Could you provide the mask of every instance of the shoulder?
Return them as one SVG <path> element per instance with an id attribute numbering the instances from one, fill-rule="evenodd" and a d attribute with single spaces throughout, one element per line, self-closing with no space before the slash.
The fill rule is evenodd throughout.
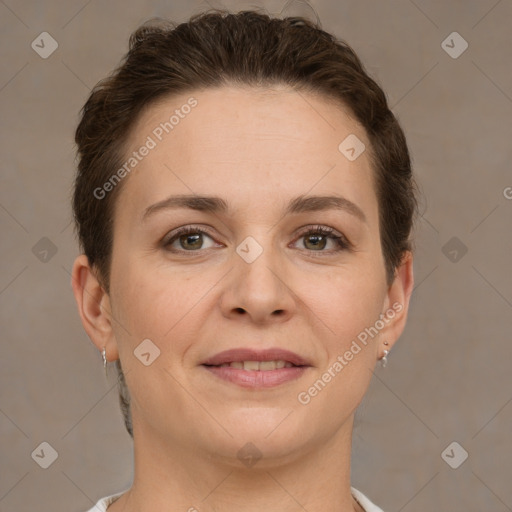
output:
<path id="1" fill-rule="evenodd" d="M 383 512 L 383 510 L 370 501 L 370 499 L 365 496 L 362 492 L 352 487 L 351 488 L 352 494 L 360 504 L 364 508 L 365 512 Z"/>
<path id="2" fill-rule="evenodd" d="M 115 501 L 123 494 L 127 491 L 123 491 L 118 493 L 102 498 L 90 509 L 86 512 L 106 512 L 109 505 L 110 505 Z"/>

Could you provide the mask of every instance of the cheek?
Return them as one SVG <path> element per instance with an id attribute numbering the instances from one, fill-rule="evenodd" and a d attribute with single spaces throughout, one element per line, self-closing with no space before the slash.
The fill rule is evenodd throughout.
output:
<path id="1" fill-rule="evenodd" d="M 335 347 L 341 349 L 367 327 L 372 326 L 379 317 L 385 294 L 385 283 L 383 273 L 377 265 L 346 265 L 348 266 L 331 269 L 327 275 L 316 275 L 314 279 L 315 286 L 311 286 L 312 279 L 302 279 L 303 296 L 307 297 L 308 305 L 322 320 Z M 375 269 L 379 269 L 378 273 Z"/>
<path id="2" fill-rule="evenodd" d="M 380 279 L 368 269 L 364 278 L 357 272 L 341 272 L 324 281 L 324 288 L 328 291 L 323 294 L 317 293 L 314 297 L 310 294 L 309 301 L 322 321 L 324 336 L 320 336 L 324 355 L 316 374 L 301 390 L 297 398 L 299 403 L 314 417 L 322 418 L 322 429 L 336 429 L 360 403 L 368 388 L 376 360 L 378 332 L 372 329 L 379 317 L 384 297 Z M 331 410 L 332 414 L 325 416 L 325 409 Z"/>
<path id="3" fill-rule="evenodd" d="M 208 288 L 212 287 L 214 282 L 209 284 L 203 275 L 196 278 L 183 276 L 183 272 L 163 273 L 145 264 L 143 259 L 118 265 L 117 275 L 112 274 L 112 289 L 115 294 L 114 299 L 116 320 L 126 328 L 116 328 L 116 338 L 122 341 L 121 345 L 128 345 L 132 350 L 145 339 L 150 339 L 159 347 L 163 356 L 170 346 L 175 353 L 185 349 L 179 344 L 186 344 L 189 339 L 194 338 L 194 331 L 200 323 L 193 320 L 195 309 Z"/>

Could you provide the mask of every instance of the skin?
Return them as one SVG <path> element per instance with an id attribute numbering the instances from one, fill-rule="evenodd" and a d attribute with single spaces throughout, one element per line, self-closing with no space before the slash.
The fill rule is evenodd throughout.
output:
<path id="1" fill-rule="evenodd" d="M 121 358 L 132 400 L 135 470 L 133 487 L 109 508 L 109 512 L 189 511 L 261 511 L 271 503 L 273 511 L 344 512 L 361 510 L 350 494 L 350 456 L 354 412 L 366 393 L 377 360 L 397 341 L 405 326 L 413 281 L 412 255 L 407 252 L 391 286 L 387 286 L 380 242 L 377 199 L 368 154 L 369 142 L 364 129 L 340 106 L 312 93 L 298 92 L 284 86 L 263 89 L 227 85 L 164 99 L 148 107 L 134 127 L 127 146 L 131 151 L 140 147 L 156 127 L 193 95 L 199 104 L 141 161 L 125 181 L 115 209 L 110 295 L 105 294 L 83 254 L 74 261 L 72 284 L 84 328 L 99 351 L 105 346 L 109 362 Z M 221 380 L 199 365 L 209 356 L 234 347 L 285 348 L 309 359 L 312 365 L 299 379 L 272 388 L 248 389 Z M 306 391 L 350 346 L 360 332 L 373 324 L 396 303 L 404 306 L 306 406 L 298 402 L 298 393 Z M 143 210 L 173 194 L 215 195 L 225 199 L 233 210 L 231 215 L 179 209 L 161 211 L 142 221 Z M 347 211 L 329 210 L 283 216 L 285 204 L 298 195 L 341 195 L 358 205 L 368 219 L 365 223 Z M 304 227 L 317 224 L 331 227 L 348 238 L 354 249 L 337 251 L 333 239 L 316 248 Z M 203 235 L 203 243 L 177 239 L 172 246 L 186 254 L 171 253 L 160 241 L 178 227 L 192 224 L 211 228 L 211 234 Z M 352 133 L 365 143 L 367 150 L 351 163 L 338 149 L 339 143 Z M 147 367 L 132 353 L 143 339 L 150 338 L 161 354 Z M 264 250 L 251 264 L 240 257 L 235 248 L 250 235 Z M 236 453 L 250 441 L 263 456 L 250 468 L 241 463 Z"/>

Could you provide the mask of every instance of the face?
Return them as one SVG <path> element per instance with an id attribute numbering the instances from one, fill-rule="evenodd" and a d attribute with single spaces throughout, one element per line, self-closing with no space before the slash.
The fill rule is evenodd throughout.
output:
<path id="1" fill-rule="evenodd" d="M 136 431 L 161 442 L 229 460 L 249 441 L 267 458 L 291 458 L 343 433 L 367 388 L 383 342 L 394 324 L 389 318 L 393 297 L 386 283 L 379 228 L 377 199 L 367 150 L 351 162 L 339 149 L 340 143 L 352 133 L 369 148 L 366 132 L 342 108 L 310 93 L 297 93 L 285 87 L 262 89 L 225 87 L 181 95 L 154 104 L 144 112 L 129 139 L 127 158 L 136 158 L 116 203 L 109 304 L 114 319 L 111 350 L 120 357 L 132 399 L 132 415 Z M 170 196 L 191 196 L 195 201 L 170 201 Z M 388 315 L 384 328 L 374 329 L 381 315 Z M 332 200 L 306 198 L 334 196 Z"/>

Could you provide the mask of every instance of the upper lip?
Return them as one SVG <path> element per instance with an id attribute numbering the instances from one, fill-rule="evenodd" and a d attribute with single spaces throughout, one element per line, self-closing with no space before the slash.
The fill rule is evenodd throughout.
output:
<path id="1" fill-rule="evenodd" d="M 267 361 L 282 360 L 297 366 L 310 366 L 310 363 L 305 359 L 293 352 L 287 350 L 276 348 L 267 349 L 263 350 L 259 349 L 243 348 L 236 348 L 223 351 L 214 355 L 203 362 L 202 364 L 215 366 L 227 363 L 249 361 Z"/>

